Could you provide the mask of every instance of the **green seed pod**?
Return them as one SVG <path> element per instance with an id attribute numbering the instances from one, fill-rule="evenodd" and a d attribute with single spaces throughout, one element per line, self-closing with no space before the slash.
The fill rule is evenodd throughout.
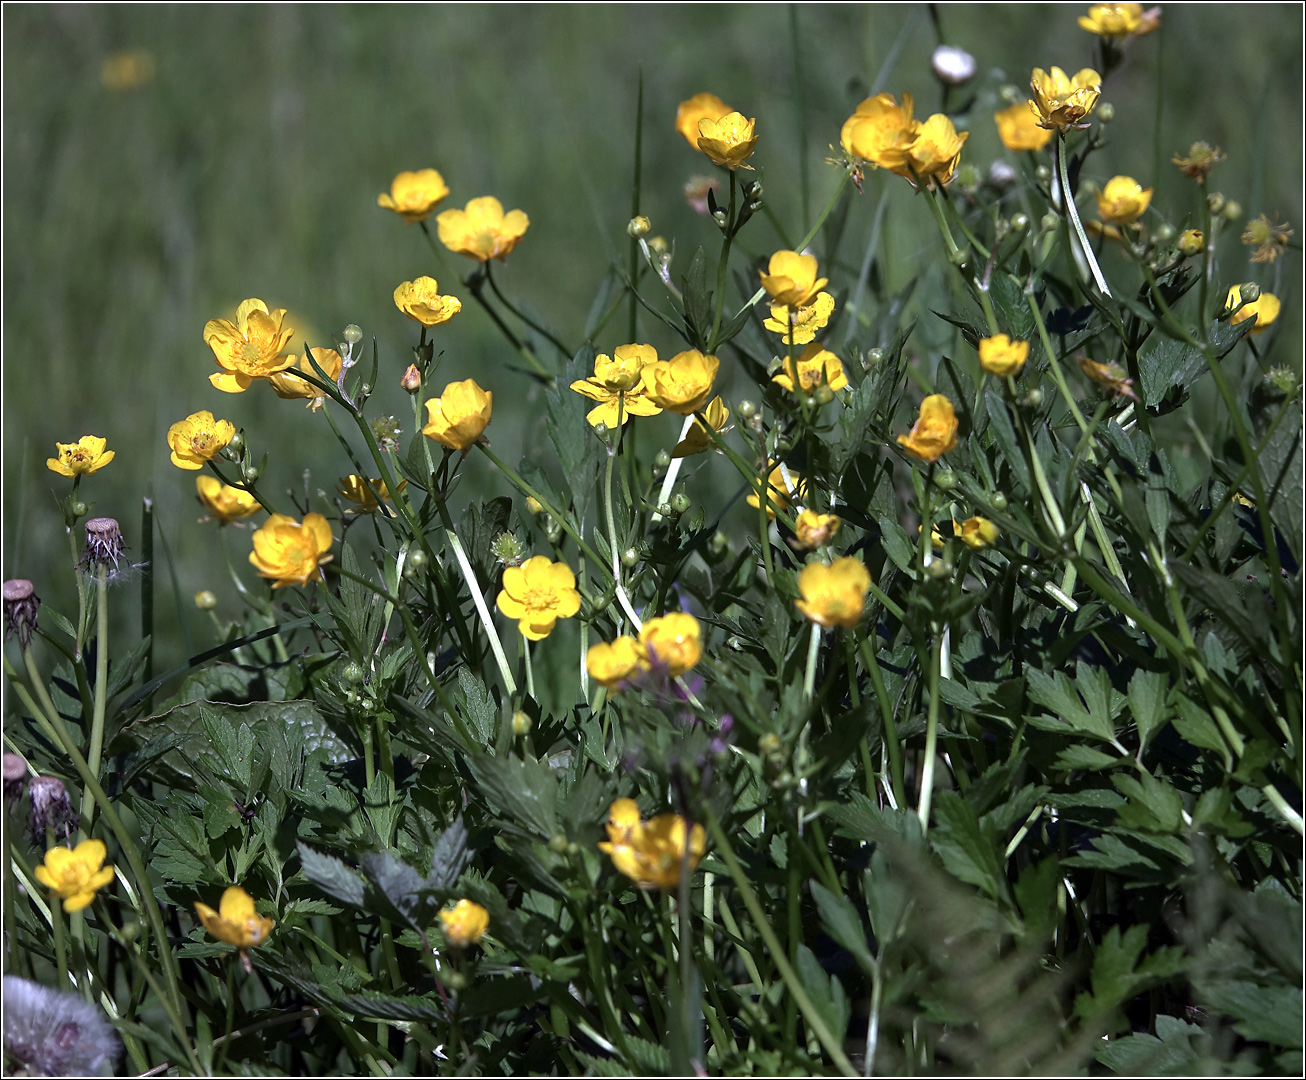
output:
<path id="1" fill-rule="evenodd" d="M 1006 509 L 1008 505 L 1008 499 L 1004 492 L 998 491 L 993 494 L 991 498 L 991 504 L 995 510 L 1002 511 Z"/>
<path id="2" fill-rule="evenodd" d="M 511 726 L 514 736 L 523 737 L 531 731 L 533 724 L 531 717 L 523 711 L 518 711 L 513 714 L 511 721 Z"/>
<path id="3" fill-rule="evenodd" d="M 678 493 L 671 501 L 670 508 L 673 514 L 678 515 L 683 514 L 689 510 L 691 505 L 690 499 L 683 493 Z"/>
<path id="4" fill-rule="evenodd" d="M 631 547 L 624 550 L 620 556 L 622 564 L 628 568 L 632 568 L 638 564 L 640 560 L 638 549 Z M 666 507 L 667 513 L 662 516 L 668 516 L 670 512 L 670 505 L 661 504 Z M 662 513 L 662 506 L 659 506 L 659 513 Z"/>
<path id="5" fill-rule="evenodd" d="M 1109 123 L 1114 119 L 1115 111 L 1113 104 L 1109 103 L 1099 103 L 1095 112 L 1102 123 Z"/>
<path id="6" fill-rule="evenodd" d="M 1026 230 L 1030 224 L 1028 216 L 1023 213 L 1016 213 L 1010 220 L 1010 227 L 1013 232 L 1022 232 Z"/>
<path id="7" fill-rule="evenodd" d="M 655 466 L 660 469 L 665 469 L 670 466 L 672 459 L 669 452 L 665 449 L 661 449 L 655 457 Z"/>
<path id="8" fill-rule="evenodd" d="M 946 491 L 954 490 L 958 484 L 958 480 L 954 471 L 948 470 L 937 472 L 934 477 L 934 482 L 939 489 Z"/>
<path id="9" fill-rule="evenodd" d="M 1248 282 L 1243 284 L 1239 288 L 1239 295 L 1242 300 L 1248 303 L 1256 302 L 1261 297 L 1261 287 L 1255 282 Z"/>
<path id="10" fill-rule="evenodd" d="M 347 344 L 352 345 L 359 343 L 363 337 L 363 333 L 360 327 L 356 324 L 349 324 L 344 328 L 343 335 L 344 339 Z"/>

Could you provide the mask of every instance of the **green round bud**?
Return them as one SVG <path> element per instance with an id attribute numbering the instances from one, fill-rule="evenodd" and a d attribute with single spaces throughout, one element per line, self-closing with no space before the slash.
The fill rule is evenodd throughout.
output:
<path id="1" fill-rule="evenodd" d="M 1040 227 L 1043 232 L 1052 232 L 1057 228 L 1060 222 L 1060 217 L 1053 212 L 1049 212 L 1040 218 Z"/>
<path id="2" fill-rule="evenodd" d="M 748 420 L 752 418 L 756 415 L 758 406 L 752 400 L 744 399 L 739 402 L 736 407 L 736 414 L 743 420 Z"/>
<path id="3" fill-rule="evenodd" d="M 550 851 L 560 855 L 565 854 L 569 843 L 568 837 L 563 834 L 554 834 L 548 842 L 548 847 Z"/>
<path id="4" fill-rule="evenodd" d="M 356 324 L 351 323 L 344 328 L 343 335 L 344 339 L 347 344 L 352 345 L 359 343 L 363 337 L 363 333 L 360 327 Z"/>
<path id="5" fill-rule="evenodd" d="M 626 231 L 633 238 L 639 238 L 648 234 L 651 230 L 651 223 L 648 217 L 640 215 L 632 218 L 628 223 Z"/>
<path id="6" fill-rule="evenodd" d="M 601 421 L 592 427 L 594 431 L 601 439 L 606 439 L 609 433 L 609 426 L 604 422 Z"/>
<path id="7" fill-rule="evenodd" d="M 338 673 L 338 681 L 342 686 L 349 687 L 356 686 L 363 682 L 366 676 L 366 672 L 362 665 L 355 660 L 350 659 L 341 663 Z"/>
<path id="8" fill-rule="evenodd" d="M 1216 191 L 1207 196 L 1207 205 L 1212 214 L 1219 214 L 1223 212 L 1226 202 L 1225 197 Z"/>
<path id="9" fill-rule="evenodd" d="M 217 605 L 217 599 L 214 593 L 208 590 L 201 590 L 194 595 L 194 602 L 197 608 L 201 610 L 213 610 Z"/>
<path id="10" fill-rule="evenodd" d="M 834 393 L 828 385 L 822 385 L 818 387 L 813 395 L 818 405 L 822 405 L 827 404 L 834 399 Z"/>
<path id="11" fill-rule="evenodd" d="M 565 851 L 566 857 L 574 859 L 580 852 L 580 846 L 573 841 L 567 844 Z"/>
<path id="12" fill-rule="evenodd" d="M 1013 232 L 1022 232 L 1026 230 L 1030 223 L 1028 216 L 1023 213 L 1015 213 L 1010 220 L 1010 227 Z"/>
<path id="13" fill-rule="evenodd" d="M 406 565 L 416 569 L 420 569 L 426 566 L 428 559 L 426 552 L 418 548 L 408 552 L 406 559 Z"/>
<path id="14" fill-rule="evenodd" d="M 1153 235 L 1154 239 L 1160 243 L 1168 243 L 1173 240 L 1176 234 L 1175 228 L 1167 222 L 1161 224 L 1154 230 Z"/>
<path id="15" fill-rule="evenodd" d="M 452 991 L 459 991 L 466 988 L 468 984 L 468 976 L 462 972 L 448 968 L 442 968 L 441 973 L 441 977 L 445 986 Z"/>
<path id="16" fill-rule="evenodd" d="M 562 537 L 563 531 L 560 523 L 551 518 L 545 528 L 546 539 L 552 544 L 559 543 Z"/>
<path id="17" fill-rule="evenodd" d="M 945 559 L 936 559 L 924 568 L 928 576 L 935 580 L 943 580 L 951 576 L 954 568 L 952 563 Z"/>
<path id="18" fill-rule="evenodd" d="M 958 484 L 958 480 L 955 472 L 950 469 L 938 472 L 934 475 L 934 483 L 940 489 L 946 491 L 954 490 Z"/>
<path id="19" fill-rule="evenodd" d="M 1033 409 L 1039 408 L 1043 402 L 1043 393 L 1040 387 L 1034 387 L 1027 392 L 1023 400 L 1023 404 L 1027 407 Z"/>
<path id="20" fill-rule="evenodd" d="M 1097 104 L 1096 113 L 1099 119 L 1103 123 L 1109 123 L 1114 119 L 1115 113 L 1115 109 L 1111 102 Z"/>
<path id="21" fill-rule="evenodd" d="M 804 405 L 809 409 L 813 409 L 817 407 L 819 403 L 814 395 L 809 395 L 804 398 Z"/>
<path id="22" fill-rule="evenodd" d="M 758 746 L 759 752 L 766 756 L 774 756 L 781 753 L 783 746 L 781 739 L 776 734 L 768 732 L 763 734 L 759 739 Z"/>
<path id="23" fill-rule="evenodd" d="M 140 936 L 140 925 L 138 921 L 130 921 L 123 924 L 119 933 L 123 941 L 129 943 L 134 942 Z"/>
<path id="24" fill-rule="evenodd" d="M 868 364 L 872 366 L 877 365 L 883 361 L 885 357 L 885 350 L 880 347 L 874 347 L 866 352 L 865 359 Z"/>
<path id="25" fill-rule="evenodd" d="M 996 491 L 992 496 L 990 501 L 992 506 L 995 510 L 1002 511 L 1006 509 L 1008 505 L 1008 500 L 1006 494 L 1000 491 Z"/>
<path id="26" fill-rule="evenodd" d="M 244 450 L 246 443 L 245 437 L 243 431 L 238 431 L 232 438 L 227 445 L 226 449 L 232 452 L 233 454 L 238 455 Z"/>
<path id="27" fill-rule="evenodd" d="M 1248 282 L 1239 286 L 1239 295 L 1241 300 L 1249 303 L 1256 302 L 1261 297 L 1261 288 L 1257 282 Z"/>
<path id="28" fill-rule="evenodd" d="M 1042 182 L 1047 182 L 1051 177 L 1052 173 L 1050 167 L 1045 164 L 1040 164 L 1036 169 L 1035 174 L 1037 179 Z"/>
<path id="29" fill-rule="evenodd" d="M 655 457 L 655 466 L 661 469 L 665 469 L 670 466 L 672 459 L 670 453 L 665 449 L 661 449 Z"/>
<path id="30" fill-rule="evenodd" d="M 243 478 L 248 483 L 252 483 L 258 479 L 261 474 L 261 470 L 255 465 L 251 463 L 245 466 L 242 471 Z"/>
<path id="31" fill-rule="evenodd" d="M 373 388 L 371 384 L 364 382 L 359 389 L 359 394 L 364 397 L 369 396 Z"/>
<path id="32" fill-rule="evenodd" d="M 624 550 L 620 556 L 622 564 L 628 568 L 632 568 L 640 562 L 640 556 L 638 551 L 635 547 L 631 547 Z M 670 512 L 670 506 L 666 504 L 661 504 L 657 510 L 661 514 L 665 505 L 666 513 L 662 516 L 668 516 Z"/>
<path id="33" fill-rule="evenodd" d="M 671 501 L 670 508 L 673 514 L 679 515 L 683 514 L 689 510 L 691 505 L 690 499 L 683 492 L 675 495 Z"/>
<path id="34" fill-rule="evenodd" d="M 724 228 L 727 222 L 727 213 L 723 210 L 717 210 L 712 216 L 714 221 L 717 223 L 719 227 Z"/>
<path id="35" fill-rule="evenodd" d="M 1242 216 L 1242 207 L 1236 200 L 1227 201 L 1223 210 L 1223 214 L 1226 219 L 1232 221 L 1236 220 Z"/>
<path id="36" fill-rule="evenodd" d="M 88 513 L 89 508 L 85 502 L 79 500 L 72 503 L 69 508 L 72 513 L 75 517 L 81 517 Z"/>
<path id="37" fill-rule="evenodd" d="M 514 736 L 521 737 L 526 735 L 531 731 L 533 724 L 531 717 L 523 711 L 518 710 L 514 713 L 511 719 L 511 726 Z"/>
<path id="38" fill-rule="evenodd" d="M 711 560 L 718 561 L 729 553 L 729 539 L 723 532 L 718 532 L 713 534 L 708 544 L 708 555 Z"/>

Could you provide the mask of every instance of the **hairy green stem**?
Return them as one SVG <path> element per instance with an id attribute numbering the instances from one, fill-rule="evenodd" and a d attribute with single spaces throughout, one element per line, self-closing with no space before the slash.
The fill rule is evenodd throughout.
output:
<path id="1" fill-rule="evenodd" d="M 942 634 L 935 627 L 930 653 L 930 663 L 928 675 L 928 687 L 929 701 L 927 719 L 925 754 L 922 770 L 921 785 L 918 807 L 918 815 L 923 833 L 927 833 L 931 806 L 937 746 L 939 711 L 939 689 L 942 641 Z"/>

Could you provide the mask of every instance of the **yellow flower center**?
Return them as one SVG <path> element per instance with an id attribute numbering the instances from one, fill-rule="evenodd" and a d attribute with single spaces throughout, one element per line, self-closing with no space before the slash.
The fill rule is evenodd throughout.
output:
<path id="1" fill-rule="evenodd" d="M 247 341 L 241 346 L 240 355 L 241 361 L 250 364 L 254 364 L 259 361 L 261 354 L 261 350 L 258 344 L 251 341 Z"/>
<path id="2" fill-rule="evenodd" d="M 557 600 L 556 590 L 548 586 L 528 586 L 521 601 L 528 610 L 535 611 L 547 611 L 556 606 Z"/>

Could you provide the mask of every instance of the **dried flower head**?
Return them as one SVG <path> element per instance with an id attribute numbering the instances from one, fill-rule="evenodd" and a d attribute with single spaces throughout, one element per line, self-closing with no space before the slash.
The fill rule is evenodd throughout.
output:
<path id="1" fill-rule="evenodd" d="M 28 826 L 33 844 L 45 845 L 47 830 L 51 830 L 57 836 L 61 831 L 65 839 L 71 835 L 79 820 L 66 788 L 60 778 L 49 776 L 34 776 L 28 782 L 29 806 Z"/>
<path id="2" fill-rule="evenodd" d="M 115 519 L 107 517 L 88 519 L 85 525 L 86 544 L 82 562 L 88 566 L 110 566 L 116 571 L 125 549 L 119 524 Z"/>
<path id="3" fill-rule="evenodd" d="M 1187 156 L 1182 157 L 1177 154 L 1172 157 L 1172 163 L 1181 168 L 1185 175 L 1203 185 L 1207 175 L 1216 164 L 1223 160 L 1225 156 L 1218 147 L 1213 147 L 1204 141 L 1197 141 L 1190 146 Z"/>
<path id="4" fill-rule="evenodd" d="M 26 648 L 35 627 L 40 600 L 35 594 L 33 584 L 27 579 L 10 579 L 3 583 L 3 608 L 6 636 L 17 636 L 21 648 Z"/>
<path id="5" fill-rule="evenodd" d="M 1250 260 L 1254 263 L 1273 263 L 1288 243 L 1288 239 L 1293 235 L 1293 230 L 1286 225 L 1272 221 L 1263 213 L 1254 220 L 1248 223 L 1241 237 L 1243 244 L 1257 247 Z"/>
<path id="6" fill-rule="evenodd" d="M 118 1036 L 101 1011 L 74 993 L 55 990 L 17 976 L 6 975 L 3 980 L 5 1053 L 21 1063 L 28 1075 L 63 1076 L 112 1076 L 122 1048 Z"/>
<path id="7" fill-rule="evenodd" d="M 27 764 L 20 754 L 12 753 L 4 753 L 3 758 L 4 795 L 7 809 L 12 809 L 13 805 L 21 798 L 28 776 L 28 769 Z"/>

